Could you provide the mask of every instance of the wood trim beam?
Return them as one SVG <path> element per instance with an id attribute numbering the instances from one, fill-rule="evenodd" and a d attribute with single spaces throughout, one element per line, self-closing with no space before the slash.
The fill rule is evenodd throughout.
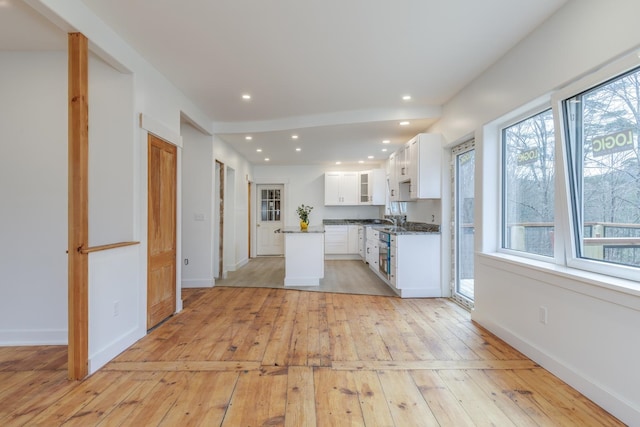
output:
<path id="1" fill-rule="evenodd" d="M 88 246 L 88 69 L 88 40 L 82 33 L 69 33 L 68 38 L 68 191 L 68 378 L 74 380 L 78 380 L 88 376 L 88 255 L 79 249 Z"/>
<path id="2" fill-rule="evenodd" d="M 80 251 L 81 253 L 86 254 L 107 250 L 134 245 L 137 245 L 141 242 L 137 241 L 127 241 L 125 242 L 121 242 L 96 246 L 85 248 L 81 248 Z"/>

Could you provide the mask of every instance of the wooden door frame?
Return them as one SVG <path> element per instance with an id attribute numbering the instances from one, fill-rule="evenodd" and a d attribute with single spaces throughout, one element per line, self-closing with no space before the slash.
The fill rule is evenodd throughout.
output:
<path id="1" fill-rule="evenodd" d="M 222 279 L 225 275 L 223 273 L 224 269 L 224 210 L 225 177 L 225 164 L 215 158 L 215 164 L 219 167 L 218 176 L 218 181 L 219 199 L 216 200 L 217 205 L 219 242 L 218 247 L 218 278 Z"/>
<path id="2" fill-rule="evenodd" d="M 247 228 L 248 233 L 247 236 L 248 242 L 247 251 L 247 258 L 250 259 L 251 257 L 251 245 L 252 229 L 251 225 L 252 215 L 251 209 L 252 211 L 252 185 L 251 181 L 247 181 L 247 198 L 248 214 L 247 218 L 248 220 L 247 224 L 248 230 Z"/>

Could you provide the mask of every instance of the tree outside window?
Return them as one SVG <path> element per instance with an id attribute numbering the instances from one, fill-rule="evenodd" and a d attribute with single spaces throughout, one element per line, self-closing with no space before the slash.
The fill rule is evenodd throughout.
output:
<path id="1" fill-rule="evenodd" d="M 552 111 L 549 109 L 505 128 L 502 133 L 503 155 L 503 187 L 502 204 L 503 208 L 502 241 L 503 248 L 521 251 L 544 256 L 553 256 L 554 211 L 555 207 L 554 190 L 555 169 L 554 164 L 555 137 Z"/>
<path id="2" fill-rule="evenodd" d="M 640 131 L 640 71 L 637 69 L 565 101 L 564 106 L 567 132 L 568 150 L 571 156 L 573 216 L 576 228 L 582 234 L 577 236 L 578 257 L 632 266 L 640 266 L 640 159 L 638 153 L 638 135 Z"/>

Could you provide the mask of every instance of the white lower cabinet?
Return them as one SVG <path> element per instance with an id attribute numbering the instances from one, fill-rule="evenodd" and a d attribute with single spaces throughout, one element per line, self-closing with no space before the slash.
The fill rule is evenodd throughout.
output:
<path id="1" fill-rule="evenodd" d="M 408 234 L 406 235 L 391 235 L 391 271 L 389 283 L 401 297 L 441 297 L 442 293 L 440 269 L 440 234 Z"/>
<path id="2" fill-rule="evenodd" d="M 325 254 L 330 255 L 346 255 L 354 257 L 356 260 L 359 255 L 358 242 L 358 225 L 325 225 Z"/>
<path id="3" fill-rule="evenodd" d="M 372 227 L 366 227 L 366 233 L 365 231 L 366 240 L 365 261 L 369 264 L 370 268 L 377 272 L 379 263 L 379 237 L 378 232 L 372 229 Z"/>

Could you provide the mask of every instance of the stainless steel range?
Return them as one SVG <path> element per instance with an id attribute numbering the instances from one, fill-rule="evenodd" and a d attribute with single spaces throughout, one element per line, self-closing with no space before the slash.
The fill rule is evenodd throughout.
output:
<path id="1" fill-rule="evenodd" d="M 391 253 L 390 245 L 391 241 L 389 233 L 380 231 L 379 234 L 379 270 L 382 275 L 387 279 L 389 279 L 391 271 L 391 265 L 390 261 Z"/>

